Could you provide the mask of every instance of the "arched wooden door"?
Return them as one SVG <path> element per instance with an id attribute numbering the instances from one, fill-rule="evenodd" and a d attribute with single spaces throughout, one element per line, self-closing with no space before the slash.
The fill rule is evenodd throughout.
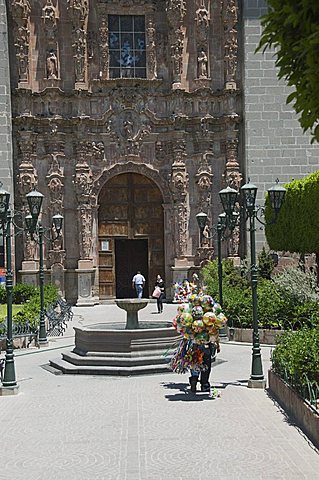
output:
<path id="1" fill-rule="evenodd" d="M 127 298 L 134 297 L 136 293 L 132 290 L 131 282 L 133 276 L 138 269 L 145 276 L 147 281 L 144 292 L 145 297 L 150 297 L 157 274 L 164 275 L 164 221 L 161 192 L 153 181 L 142 175 L 134 173 L 125 173 L 114 177 L 105 184 L 100 193 L 99 199 L 99 294 L 101 299 L 112 298 Z"/>

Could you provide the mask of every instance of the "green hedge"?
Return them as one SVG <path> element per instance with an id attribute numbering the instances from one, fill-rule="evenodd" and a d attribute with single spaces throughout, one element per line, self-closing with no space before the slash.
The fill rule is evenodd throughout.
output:
<path id="1" fill-rule="evenodd" d="M 319 170 L 301 180 L 295 180 L 285 185 L 287 190 L 284 203 L 278 216 L 276 223 L 271 224 L 272 215 L 268 197 L 266 200 L 266 210 L 265 212 L 266 220 L 271 223 L 266 226 L 265 230 L 267 241 L 271 249 L 275 250 L 284 251 L 297 252 L 302 254 L 309 253 L 318 253 L 319 249 L 319 212 L 318 208 L 319 202 Z"/>
<path id="2" fill-rule="evenodd" d="M 287 331 L 277 339 L 277 344 L 272 355 L 272 364 L 274 371 L 293 385 L 300 387 L 307 386 L 307 380 L 305 374 L 312 385 L 315 382 L 319 382 L 319 328 L 307 329 L 303 328 L 298 331 L 292 332 Z"/>

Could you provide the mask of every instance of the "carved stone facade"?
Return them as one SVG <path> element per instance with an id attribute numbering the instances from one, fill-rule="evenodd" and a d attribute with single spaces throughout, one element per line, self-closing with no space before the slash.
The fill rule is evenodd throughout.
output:
<path id="1" fill-rule="evenodd" d="M 167 285 L 188 275 L 188 270 L 214 256 L 214 245 L 200 246 L 196 215 L 201 209 L 208 214 L 210 225 L 215 224 L 219 213 L 218 192 L 227 182 L 239 188 L 241 165 L 238 126 L 241 120 L 241 97 L 239 71 L 237 67 L 237 2 L 222 0 L 211 2 L 207 0 L 91 0 L 45 0 L 41 2 L 13 1 L 9 18 L 13 32 L 11 41 L 14 144 L 14 166 L 18 181 L 15 200 L 23 207 L 25 194 L 35 186 L 44 194 L 43 224 L 49 229 L 52 215 L 59 212 L 65 218 L 62 238 L 47 243 L 46 267 L 53 280 L 58 276 L 68 299 L 83 304 L 93 303 L 101 298 L 103 278 L 115 287 L 106 296 L 115 296 L 122 242 L 136 242 L 145 251 L 151 273 L 151 262 L 165 278 Z M 28 243 L 18 268 L 23 269 L 23 262 L 37 257 Z M 218 48 L 213 38 L 214 30 L 223 34 Z M 109 197 L 108 188 L 111 182 L 116 195 Z M 149 290 L 156 279 L 149 278 Z"/>

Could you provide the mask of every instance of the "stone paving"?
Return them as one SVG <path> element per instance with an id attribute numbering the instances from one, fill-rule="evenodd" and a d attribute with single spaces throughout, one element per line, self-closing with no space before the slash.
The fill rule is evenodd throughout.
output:
<path id="1" fill-rule="evenodd" d="M 188 376 L 173 374 L 123 378 L 115 377 L 56 375 L 43 368 L 51 358 L 58 357 L 63 349 L 72 349 L 72 324 L 63 338 L 53 339 L 48 349 L 16 352 L 16 369 L 21 392 L 16 396 L 0 397 L 1 433 L 0 480 L 122 480 L 235 479 L 319 479 L 319 456 L 311 444 L 286 417 L 265 391 L 248 389 L 246 385 L 250 374 L 251 345 L 224 344 L 211 374 L 211 380 L 221 391 L 221 397 L 213 400 L 200 393 L 195 396 L 188 393 Z M 125 313 L 110 304 L 88 308 L 75 308 L 76 317 L 73 325 L 111 321 L 124 321 Z M 156 306 L 152 304 L 140 313 L 142 319 L 171 319 L 177 306 L 167 304 L 162 315 L 153 315 Z M 270 347 L 262 347 L 265 373 L 269 365 Z"/>

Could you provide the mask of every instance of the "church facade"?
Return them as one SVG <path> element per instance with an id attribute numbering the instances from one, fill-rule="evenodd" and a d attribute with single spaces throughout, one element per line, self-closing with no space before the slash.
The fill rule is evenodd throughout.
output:
<path id="1" fill-rule="evenodd" d="M 42 2 L 12 0 L 8 13 L 12 95 L 14 176 L 17 180 L 15 199 L 17 208 L 26 212 L 26 195 L 33 187 L 45 194 L 42 223 L 48 228 L 53 214 L 58 213 L 64 216 L 63 236 L 54 242 L 46 241 L 46 271 L 68 296 L 82 305 L 114 297 L 131 296 L 131 278 L 139 268 L 147 279 L 146 294 L 150 293 L 159 272 L 169 284 L 188 275 L 190 270 L 214 255 L 213 243 L 200 245 L 196 214 L 204 210 L 213 224 L 221 210 L 217 192 L 228 183 L 238 188 L 241 175 L 238 151 L 241 96 L 237 59 L 238 47 L 238 1 L 130 0 L 115 1 L 95 0 L 47 0 Z M 24 280 L 30 282 L 37 272 L 37 247 L 26 235 L 17 254 L 17 265 Z M 238 240 L 231 243 L 233 255 L 238 255 Z"/>
<path id="2" fill-rule="evenodd" d="M 228 185 L 238 189 L 242 180 L 249 174 L 257 185 L 265 188 L 268 180 L 260 169 L 268 145 L 278 132 L 250 132 L 262 120 L 266 108 L 253 93 L 258 70 L 261 76 L 261 63 L 250 69 L 246 64 L 256 45 L 256 29 L 260 28 L 258 16 L 263 11 L 257 0 L 110 0 L 13 0 L 7 3 L 7 38 L 10 68 L 12 131 L 12 166 L 9 170 L 10 183 L 15 183 L 15 208 L 27 214 L 26 194 L 35 188 L 44 194 L 42 222 L 47 230 L 45 246 L 45 268 L 47 280 L 57 284 L 68 300 L 79 305 L 87 305 L 112 298 L 133 296 L 130 279 L 139 269 L 147 279 L 145 295 L 151 294 L 157 274 L 164 276 L 167 286 L 186 277 L 215 255 L 214 226 L 222 210 L 217 192 Z M 16 240 L 16 268 L 19 278 L 27 282 L 37 283 L 39 253 L 37 246 L 28 236 Z M 232 237 L 223 246 L 224 254 L 236 257 L 244 249 L 241 232 L 236 228 Z M 63 236 L 53 242 L 50 230 L 52 214 L 64 215 Z M 208 214 L 209 236 L 201 242 L 195 215 L 202 211 Z M 276 178 L 275 160 L 269 159 L 270 165 Z M 260 110 L 252 108 L 246 106 L 257 102 Z M 255 137 L 261 139 L 257 147 L 254 142 Z M 294 178 L 304 173 L 300 168 Z"/>

